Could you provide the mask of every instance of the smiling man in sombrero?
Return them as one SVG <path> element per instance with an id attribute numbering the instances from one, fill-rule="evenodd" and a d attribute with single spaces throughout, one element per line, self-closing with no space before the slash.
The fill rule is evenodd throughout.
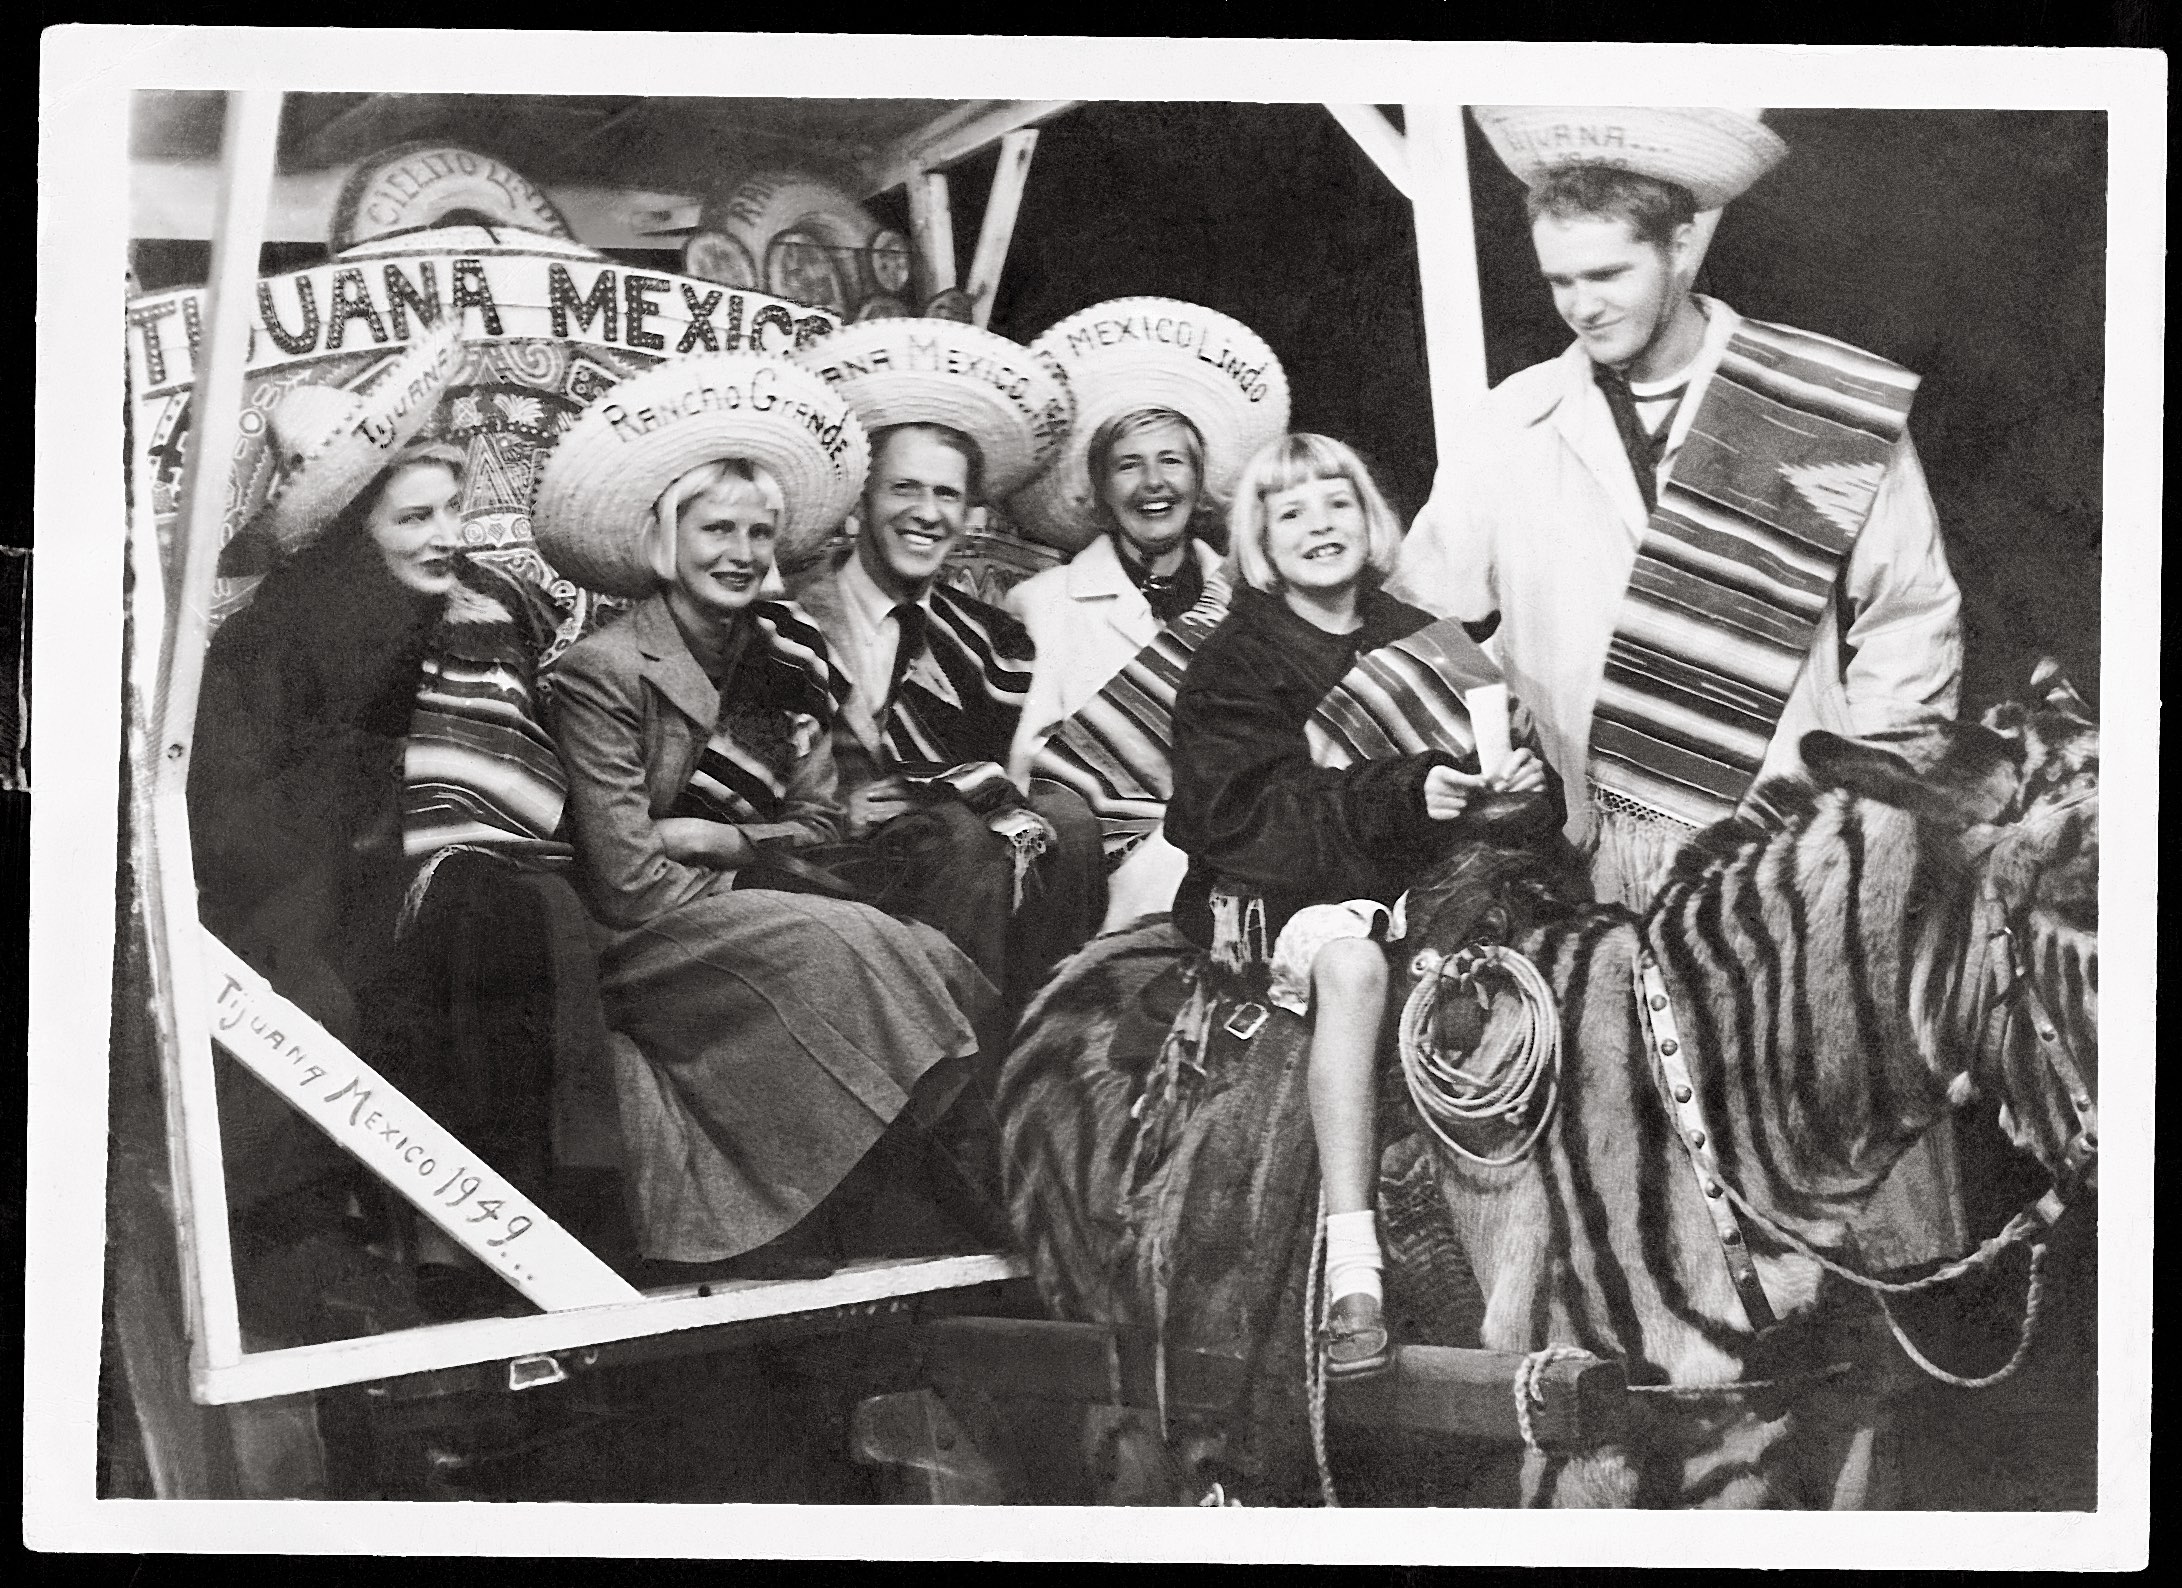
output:
<path id="1" fill-rule="evenodd" d="M 894 898 L 898 908 L 947 932 L 1019 1008 L 1056 963 L 1098 930 L 1107 902 L 1098 825 L 1080 796 L 1056 783 L 1010 781 L 1005 768 L 1032 677 L 1033 647 L 1024 627 L 1008 614 L 939 583 L 941 569 L 965 533 L 971 508 L 1015 491 L 1041 471 L 1069 432 L 1075 413 L 1066 379 L 1051 361 L 979 327 L 948 320 L 889 318 L 849 326 L 796 356 L 848 405 L 871 435 L 872 462 L 847 556 L 796 591 L 850 679 L 850 697 L 836 721 L 835 742 L 851 835 L 885 834 L 890 847 L 913 858 Z"/>
<path id="2" fill-rule="evenodd" d="M 1759 775 L 1794 769 L 1799 740 L 1814 727 L 1861 735 L 1955 708 L 1961 661 L 1959 598 L 1906 419 L 1919 377 L 1883 359 L 1822 336 L 1748 319 L 1690 287 L 1720 212 L 1788 153 L 1754 110 L 1521 107 L 1474 111 L 1493 148 L 1525 184 L 1538 266 L 1576 340 L 1560 357 L 1515 374 L 1490 394 L 1406 543 L 1398 586 L 1432 609 L 1475 621 L 1499 613 L 1497 643 L 1513 692 L 1535 712 L 1549 758 L 1570 788 L 1568 836 L 1591 849 L 1598 894 L 1642 909 L 1686 838 L 1734 810 Z"/>
<path id="3" fill-rule="evenodd" d="M 1794 770 L 1807 731 L 1864 736 L 1956 710 L 1962 652 L 1958 593 L 1907 423 L 1917 375 L 1826 336 L 1748 319 L 1690 286 L 1720 212 L 1788 153 L 1754 110 L 1519 107 L 1474 111 L 1493 148 L 1524 183 L 1539 268 L 1576 340 L 1560 357 L 1517 373 L 1492 392 L 1405 544 L 1399 584 L 1414 600 L 1467 621 L 1499 616 L 1497 647 L 1512 691 L 1534 711 L 1541 743 L 1571 792 L 1567 836 L 1590 849 L 1598 896 L 1644 910 L 1686 840 L 1736 809 L 1760 777 Z M 1960 1212 L 1935 1139 L 1904 1159 L 1856 1233 L 1871 1260 L 1904 1266 L 1951 1254 L 1963 1244 Z"/>
<path id="4" fill-rule="evenodd" d="M 1251 329 L 1217 310 L 1166 298 L 1138 297 L 1096 304 L 1053 325 L 1032 343 L 1067 372 L 1078 421 L 1050 467 L 1009 503 L 1027 533 L 1076 553 L 1067 564 L 1038 574 L 1010 592 L 1009 606 L 1029 628 L 1038 658 L 1012 761 L 1019 776 L 1034 771 L 1078 789 L 1101 817 L 1110 867 L 1108 928 L 1170 908 L 1188 861 L 1159 831 L 1171 785 L 1169 716 L 1182 669 L 1227 612 L 1230 589 L 1219 564 L 1227 497 L 1250 456 L 1285 432 L 1290 408 L 1285 374 L 1277 357 Z"/>

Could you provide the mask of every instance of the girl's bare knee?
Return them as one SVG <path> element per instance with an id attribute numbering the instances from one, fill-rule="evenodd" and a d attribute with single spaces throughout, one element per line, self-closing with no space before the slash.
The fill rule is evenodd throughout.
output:
<path id="1" fill-rule="evenodd" d="M 1388 973 L 1385 952 L 1377 942 L 1362 937 L 1331 941 L 1320 949 L 1313 962 L 1313 978 L 1319 992 L 1326 994 L 1377 997 L 1384 995 Z"/>

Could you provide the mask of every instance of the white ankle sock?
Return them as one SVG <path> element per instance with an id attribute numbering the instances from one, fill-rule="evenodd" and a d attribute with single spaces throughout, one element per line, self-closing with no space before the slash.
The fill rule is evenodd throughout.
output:
<path id="1" fill-rule="evenodd" d="M 1377 1300 L 1383 1300 L 1381 1273 L 1384 1263 L 1377 1237 L 1374 1211 L 1370 1210 L 1326 1215 L 1325 1273 L 1329 1306 L 1348 1295 L 1366 1294 Z"/>

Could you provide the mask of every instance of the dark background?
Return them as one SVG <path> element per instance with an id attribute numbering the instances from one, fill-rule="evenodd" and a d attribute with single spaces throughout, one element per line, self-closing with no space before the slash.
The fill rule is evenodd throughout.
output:
<path id="1" fill-rule="evenodd" d="M 2099 662 L 2106 145 L 2104 113 L 1783 110 L 1769 114 L 1791 157 L 1727 211 L 1698 284 L 1744 313 L 1834 336 L 1906 365 L 1925 377 L 1911 420 L 1964 598 L 1967 710 L 2010 690 L 2040 652 L 2058 654 L 2094 700 Z M 1233 313 L 1265 336 L 1290 373 L 1296 427 L 1329 432 L 1361 448 L 1405 519 L 1429 495 L 1435 462 L 1410 206 L 1319 105 L 1096 103 L 1042 129 L 992 326 L 1021 339 L 1097 299 L 1144 292 L 1176 296 Z M 1470 127 L 1470 162 L 1490 379 L 1558 354 L 1569 339 L 1536 275 L 1518 184 Z M 979 215 L 991 158 L 954 174 L 956 215 Z M 975 229 L 957 221 L 965 268 Z"/>

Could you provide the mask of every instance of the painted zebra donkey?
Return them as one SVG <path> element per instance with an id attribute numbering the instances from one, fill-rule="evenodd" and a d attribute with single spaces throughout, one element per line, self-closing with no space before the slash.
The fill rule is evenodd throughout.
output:
<path id="1" fill-rule="evenodd" d="M 1483 939 L 1511 946 L 1544 974 L 1557 1014 L 1559 1071 L 1516 1124 L 1478 1116 L 1444 1130 L 1462 1150 L 1436 1145 L 1438 1185 L 1486 1299 L 1479 1344 L 1505 1351 L 1581 1350 L 1624 1362 L 1633 1391 L 1621 1433 L 1579 1456 L 1526 1452 L 1521 1485 L 1530 1505 L 1884 1506 L 1886 1401 L 1906 1360 L 1885 1343 L 1884 1315 L 1849 1281 L 1848 1226 L 1894 1160 L 1944 1113 L 1979 1094 L 2000 1101 L 2002 1128 L 2067 1190 L 2091 1180 L 2095 1161 L 2097 730 L 2084 705 L 2048 665 L 2035 678 L 2036 701 L 1884 742 L 1806 738 L 1807 778 L 1765 784 L 1747 816 L 1709 830 L 1685 853 L 1647 918 L 1583 900 L 1542 850 L 1472 845 L 1412 890 L 1403 956 L 1414 972 L 1400 1028 L 1413 1073 L 1495 1049 L 1524 1016 L 1519 1000 L 1450 992 L 1459 952 Z M 1145 989 L 1175 962 L 1170 930 L 1156 921 L 1091 944 L 1027 1012 L 999 1092 L 1013 1215 L 1048 1302 L 1061 1317 L 1153 1323 L 1170 1288 L 1190 1278 L 1201 1307 L 1264 1335 L 1253 1359 L 1258 1377 L 1300 1378 L 1302 1350 L 1288 1339 L 1309 1269 L 1309 1134 L 1277 1135 L 1267 1117 L 1300 1104 L 1300 1069 L 1275 1059 L 1279 1080 L 1214 1096 L 1254 1132 L 1249 1142 L 1192 1139 L 1195 1164 L 1224 1151 L 1235 1163 L 1216 1192 L 1149 1220 L 1130 1176 L 1148 1078 L 1117 1058 Z M 1249 1432 L 1204 1431 L 1137 1462 L 1139 1498 L 1192 1498 L 1242 1453 L 1268 1499 L 1309 1492 L 1276 1479 L 1274 1450 L 1297 1451 L 1295 1396 L 1253 1393 Z M 2058 1194 L 2020 1217 L 1980 1260 L 2038 1233 L 2056 1212 Z M 1229 1231 L 1220 1250 L 1188 1252 L 1192 1223 Z M 1126 1470 L 1130 1430 L 1113 1425 L 1101 1455 Z"/>

